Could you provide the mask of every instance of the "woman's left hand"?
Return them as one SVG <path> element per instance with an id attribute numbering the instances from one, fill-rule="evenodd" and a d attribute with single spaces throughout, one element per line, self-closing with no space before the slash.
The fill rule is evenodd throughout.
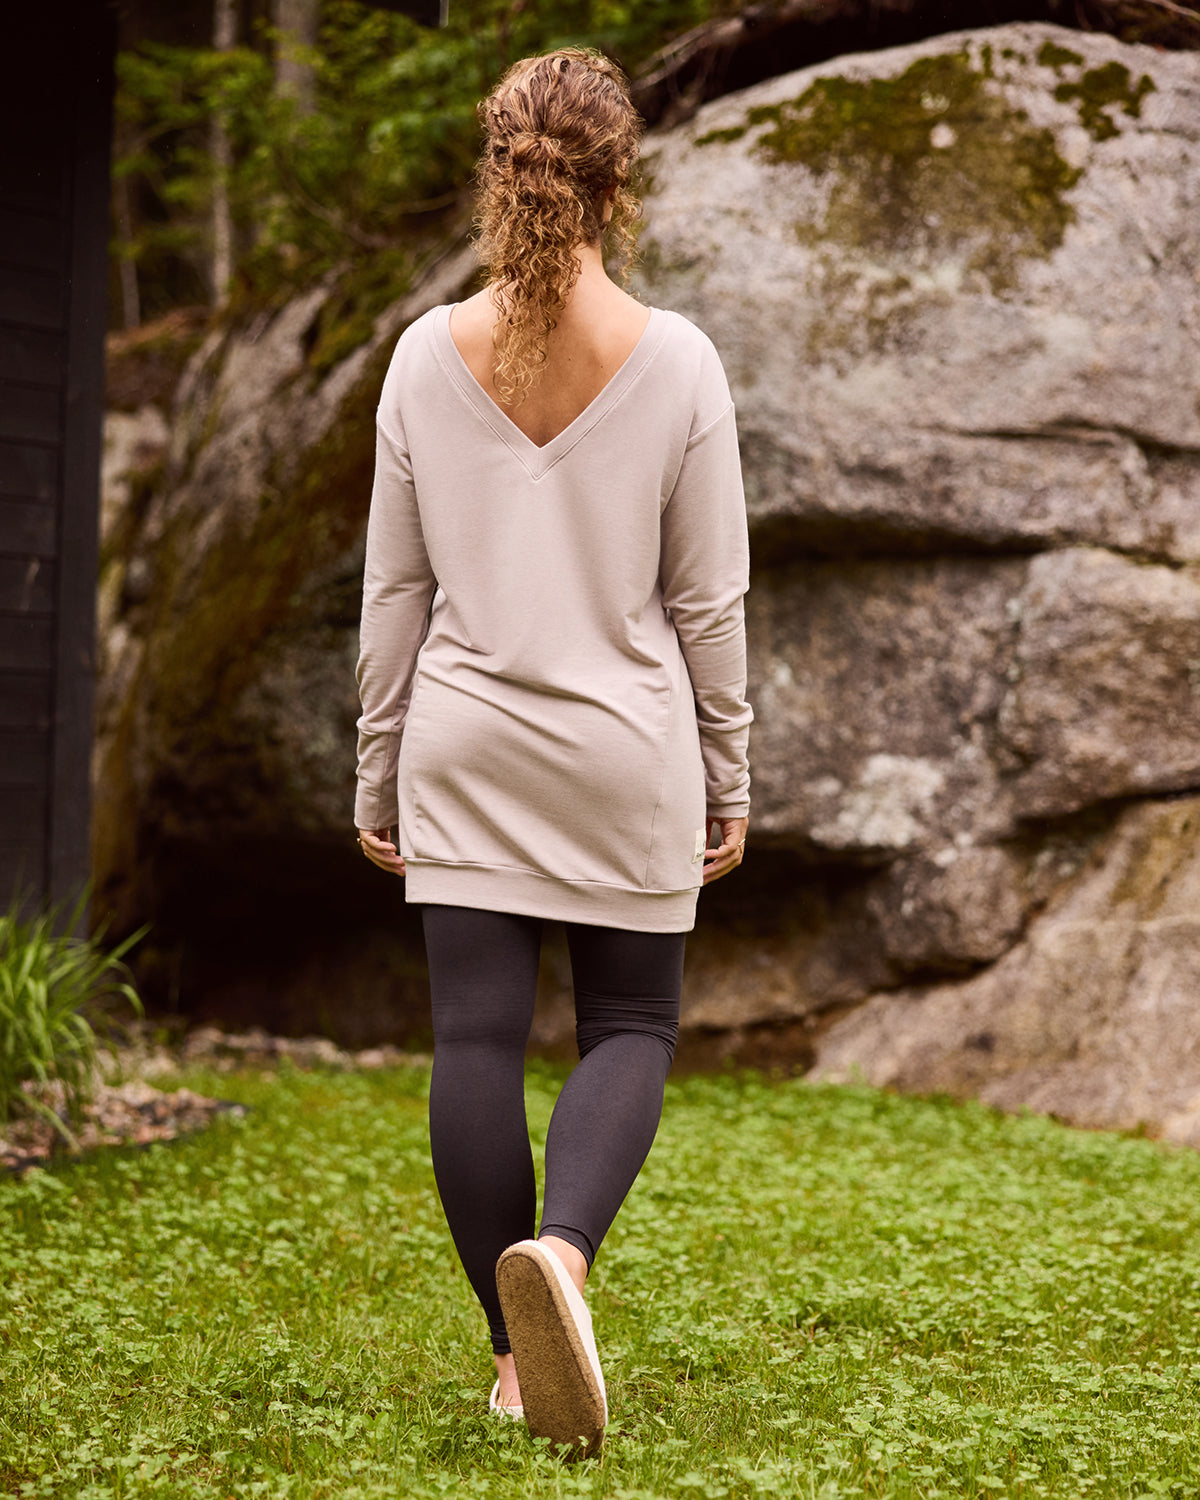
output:
<path id="1" fill-rule="evenodd" d="M 729 873 L 738 867 L 742 861 L 748 829 L 748 817 L 718 819 L 709 817 L 706 825 L 710 843 L 715 828 L 719 827 L 721 840 L 720 846 L 707 848 L 704 853 L 703 883 L 707 884 Z"/>
<path id="2" fill-rule="evenodd" d="M 396 847 L 390 840 L 391 829 L 385 828 L 373 831 L 358 829 L 358 841 L 369 860 L 383 870 L 401 876 L 405 875 L 405 864 Z"/>

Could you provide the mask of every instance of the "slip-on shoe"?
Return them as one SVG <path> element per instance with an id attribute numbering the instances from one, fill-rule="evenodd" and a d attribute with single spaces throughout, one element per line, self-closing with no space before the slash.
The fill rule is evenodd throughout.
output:
<path id="1" fill-rule="evenodd" d="M 500 1257 L 496 1270 L 497 1287 L 520 1382 L 525 1420 L 532 1435 L 548 1437 L 554 1447 L 576 1457 L 588 1456 L 600 1447 L 607 1418 L 606 1392 L 587 1306 L 558 1256 L 533 1239 L 510 1246 Z"/>

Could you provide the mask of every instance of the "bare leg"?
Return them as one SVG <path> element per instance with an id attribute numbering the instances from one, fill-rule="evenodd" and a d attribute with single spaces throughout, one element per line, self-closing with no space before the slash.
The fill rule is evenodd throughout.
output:
<path id="1" fill-rule="evenodd" d="M 494 1354 L 494 1361 L 499 1381 L 498 1401 L 502 1407 L 520 1406 L 521 1398 L 513 1354 Z"/>
<path id="2" fill-rule="evenodd" d="M 548 1234 L 539 1236 L 539 1241 L 556 1254 L 567 1270 L 578 1290 L 582 1293 L 589 1268 L 586 1258 L 575 1246 L 553 1235 Z"/>

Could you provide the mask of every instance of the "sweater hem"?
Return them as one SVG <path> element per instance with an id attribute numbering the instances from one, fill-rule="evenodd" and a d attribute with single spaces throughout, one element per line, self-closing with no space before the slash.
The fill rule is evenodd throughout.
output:
<path id="1" fill-rule="evenodd" d="M 693 930 L 699 886 L 679 891 L 642 890 L 596 882 L 563 880 L 526 870 L 502 866 L 435 863 L 406 858 L 406 903 L 449 905 L 540 917 L 545 919 L 645 932 L 684 932 Z"/>

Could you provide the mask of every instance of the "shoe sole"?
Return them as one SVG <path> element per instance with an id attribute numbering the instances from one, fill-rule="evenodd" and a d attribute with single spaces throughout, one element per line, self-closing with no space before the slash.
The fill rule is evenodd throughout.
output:
<path id="1" fill-rule="evenodd" d="M 553 1448 L 564 1456 L 585 1457 L 599 1450 L 607 1414 L 605 1397 L 563 1289 L 547 1257 L 552 1253 L 525 1241 L 506 1250 L 496 1265 L 496 1283 L 516 1365 L 525 1419 L 531 1435 L 550 1438 Z"/>

